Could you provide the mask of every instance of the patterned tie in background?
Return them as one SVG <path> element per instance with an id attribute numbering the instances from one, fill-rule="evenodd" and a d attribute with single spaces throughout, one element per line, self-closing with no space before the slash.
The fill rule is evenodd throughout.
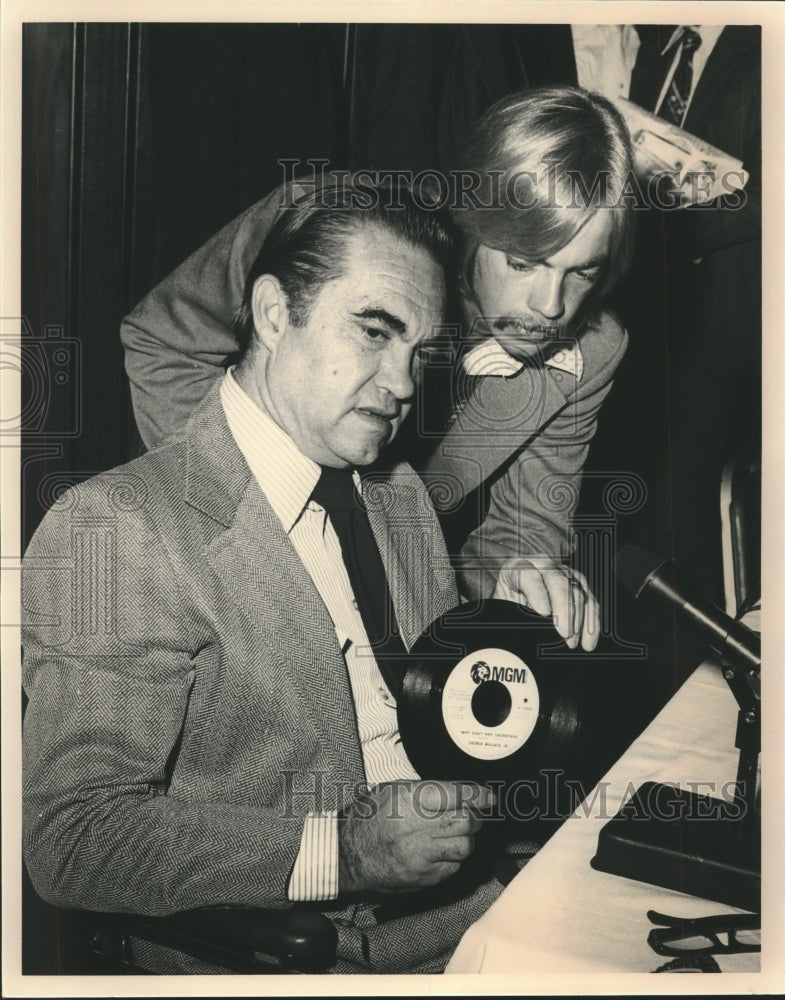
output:
<path id="1" fill-rule="evenodd" d="M 681 49 L 675 71 L 659 110 L 659 116 L 672 123 L 681 126 L 683 121 L 692 86 L 693 69 L 692 65 L 694 52 L 700 47 L 702 41 L 700 35 L 690 28 L 685 28 L 681 40 Z"/>

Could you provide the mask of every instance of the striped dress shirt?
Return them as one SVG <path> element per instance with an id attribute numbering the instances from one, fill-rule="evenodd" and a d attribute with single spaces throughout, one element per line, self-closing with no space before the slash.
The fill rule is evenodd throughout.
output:
<path id="1" fill-rule="evenodd" d="M 300 452 L 291 438 L 239 387 L 230 370 L 221 385 L 221 400 L 231 433 L 258 483 L 283 526 L 323 600 L 335 626 L 337 640 L 345 658 L 355 706 L 366 779 L 371 786 L 386 781 L 418 778 L 405 752 L 398 731 L 395 700 L 386 685 L 375 661 L 343 560 L 339 541 L 325 510 L 310 498 L 320 474 L 320 467 Z M 335 899 L 338 892 L 338 822 L 336 812 L 310 813 L 306 818 L 299 853 L 289 881 L 288 894 L 292 901 Z M 355 485 L 360 489 L 360 477 L 354 472 Z"/>

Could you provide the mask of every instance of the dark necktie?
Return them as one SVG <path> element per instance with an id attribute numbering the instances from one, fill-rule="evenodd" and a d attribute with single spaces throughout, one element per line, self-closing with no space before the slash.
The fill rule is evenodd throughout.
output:
<path id="1" fill-rule="evenodd" d="M 328 514 L 340 543 L 344 562 L 358 609 L 362 618 L 377 663 L 384 679 L 393 696 L 397 698 L 405 662 L 406 650 L 399 636 L 385 571 L 364 505 L 354 486 L 351 470 L 323 467 L 320 478 L 312 493 L 313 500 L 324 508 Z"/>
<path id="2" fill-rule="evenodd" d="M 635 25 L 640 41 L 640 45 L 631 77 L 629 96 L 631 101 L 648 110 L 653 112 L 663 85 L 669 63 L 667 57 L 662 55 L 663 50 L 676 29 L 676 25 Z"/>
<path id="3" fill-rule="evenodd" d="M 690 28 L 685 28 L 681 40 L 681 48 L 676 68 L 659 110 L 659 116 L 674 124 L 681 126 L 684 119 L 687 105 L 692 88 L 693 64 L 694 52 L 701 46 L 701 38 L 699 34 Z"/>

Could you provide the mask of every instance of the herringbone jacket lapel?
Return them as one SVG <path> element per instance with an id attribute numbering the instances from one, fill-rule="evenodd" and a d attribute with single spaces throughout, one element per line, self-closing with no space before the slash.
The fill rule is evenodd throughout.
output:
<path id="1" fill-rule="evenodd" d="M 258 633 L 259 650 L 270 650 L 272 641 L 286 649 L 286 662 L 280 663 L 280 683 L 291 688 L 292 720 L 280 720 L 288 735 L 309 724 L 325 747 L 330 749 L 336 771 L 355 781 L 364 772 L 356 727 L 346 727 L 346 719 L 355 716 L 350 683 L 332 621 L 317 590 L 281 524 L 249 470 L 228 428 L 217 393 L 213 393 L 190 426 L 186 479 L 186 501 L 204 514 L 206 556 L 254 630 Z"/>

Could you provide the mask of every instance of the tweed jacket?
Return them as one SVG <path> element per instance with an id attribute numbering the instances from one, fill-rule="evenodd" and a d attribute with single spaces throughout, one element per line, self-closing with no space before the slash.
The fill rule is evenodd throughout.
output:
<path id="1" fill-rule="evenodd" d="M 31 880 L 44 898 L 63 907 L 160 914 L 208 905 L 288 907 L 287 882 L 298 851 L 306 812 L 342 806 L 365 777 L 350 685 L 332 622 L 319 594 L 231 436 L 216 390 L 210 392 L 182 435 L 124 466 L 77 485 L 54 504 L 33 538 L 24 560 L 24 684 L 29 700 L 24 727 L 24 848 Z M 415 473 L 399 464 L 381 481 L 368 480 L 363 495 L 388 576 L 402 637 L 410 646 L 433 618 L 458 603 L 456 585 L 434 512 Z M 373 906 L 343 909 L 338 971 L 434 969 L 443 965 L 462 933 L 500 891 L 496 882 L 448 906 L 379 926 Z M 167 953 L 149 958 L 151 967 L 167 971 L 206 971 L 196 961 Z"/>
<path id="2" fill-rule="evenodd" d="M 420 440 L 413 440 L 417 417 L 411 418 L 399 439 L 412 447 L 397 452 L 408 459 L 429 483 L 433 500 L 450 530 L 450 550 L 476 569 L 460 573 L 461 590 L 469 597 L 487 596 L 493 590 L 499 561 L 512 555 L 545 553 L 564 560 L 570 553 L 569 520 L 575 503 L 563 503 L 565 495 L 577 500 L 581 475 L 600 410 L 627 346 L 627 335 L 610 311 L 602 311 L 577 335 L 585 366 L 582 380 L 541 365 L 529 367 L 513 378 L 481 378 L 469 403 L 456 418 L 442 441 L 443 426 L 426 427 Z M 136 419 L 143 441 L 150 448 L 179 430 L 212 384 L 221 378 L 226 360 L 238 350 L 231 322 L 241 303 L 246 276 L 279 210 L 294 193 L 283 186 L 238 216 L 153 289 L 122 322 L 121 333 Z M 442 392 L 451 404 L 453 387 L 439 370 L 421 392 L 421 400 Z M 471 320 L 472 303 L 462 297 L 455 310 L 462 313 L 462 332 Z"/>
<path id="3" fill-rule="evenodd" d="M 610 310 L 602 310 L 574 338 L 584 360 L 582 377 L 544 365 L 525 365 L 515 376 L 472 376 L 461 393 L 452 386 L 455 402 L 447 428 L 423 455 L 412 458 L 442 515 L 450 549 L 458 554 L 455 562 L 461 593 L 472 599 L 492 596 L 501 564 L 512 557 L 543 553 L 567 562 L 571 554 L 570 522 L 579 499 L 583 471 L 603 403 L 613 386 L 613 377 L 628 347 L 628 335 Z M 450 389 L 430 387 L 427 395 L 448 395 Z"/>

